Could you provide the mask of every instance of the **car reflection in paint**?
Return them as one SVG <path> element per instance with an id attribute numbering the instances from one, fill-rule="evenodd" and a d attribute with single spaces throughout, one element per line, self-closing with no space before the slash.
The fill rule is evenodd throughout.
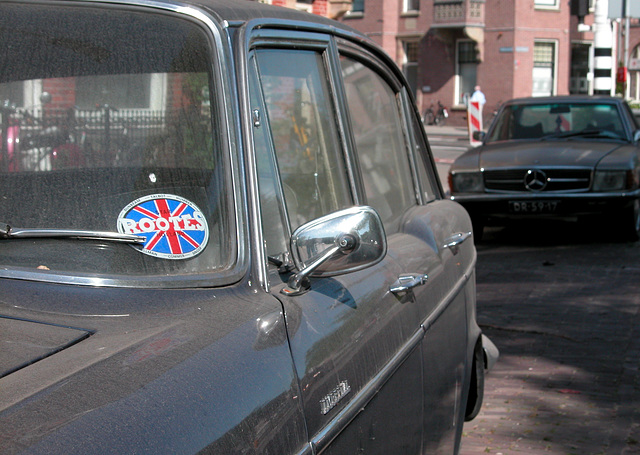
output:
<path id="1" fill-rule="evenodd" d="M 320 17 L 252 2 L 212 1 L 188 5 L 170 2 L 0 2 L 1 176 L 0 277 L 0 423 L 3 453 L 114 453 L 458 453 L 463 422 L 476 416 L 482 402 L 484 375 L 498 355 L 475 321 L 475 248 L 470 238 L 471 222 L 463 207 L 443 197 L 420 120 L 400 71 L 376 45 L 355 31 Z"/>
<path id="2" fill-rule="evenodd" d="M 637 240 L 640 234 L 640 130 L 627 103 L 622 99 L 603 96 L 559 96 L 540 98 L 522 98 L 509 101 L 502 106 L 486 134 L 479 133 L 477 138 L 483 140 L 482 145 L 463 154 L 452 165 L 449 176 L 452 199 L 462 204 L 469 212 L 473 221 L 476 240 L 481 238 L 486 223 L 503 224 L 509 219 L 570 218 L 605 217 L 620 236 L 633 241 Z"/>

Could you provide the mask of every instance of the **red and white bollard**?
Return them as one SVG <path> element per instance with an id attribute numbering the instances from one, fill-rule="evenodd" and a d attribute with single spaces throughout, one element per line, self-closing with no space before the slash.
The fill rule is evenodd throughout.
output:
<path id="1" fill-rule="evenodd" d="M 468 119 L 469 141 L 472 146 L 477 146 L 481 144 L 481 141 L 475 140 L 472 134 L 477 131 L 479 132 L 483 130 L 482 119 L 482 106 L 480 102 L 474 101 L 470 101 L 468 104 Z"/>

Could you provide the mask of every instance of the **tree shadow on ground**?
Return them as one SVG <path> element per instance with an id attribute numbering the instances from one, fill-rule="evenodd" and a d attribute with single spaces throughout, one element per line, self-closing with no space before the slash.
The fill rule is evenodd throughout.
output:
<path id="1" fill-rule="evenodd" d="M 477 319 L 483 330 L 501 350 L 501 358 L 487 378 L 485 403 L 479 417 L 465 425 L 461 454 L 493 453 L 562 454 L 614 454 L 637 445 L 638 424 L 640 417 L 640 381 L 637 374 L 640 345 L 640 243 L 625 242 L 606 224 L 535 222 L 487 229 L 484 240 L 478 246 L 477 282 L 478 298 Z"/>

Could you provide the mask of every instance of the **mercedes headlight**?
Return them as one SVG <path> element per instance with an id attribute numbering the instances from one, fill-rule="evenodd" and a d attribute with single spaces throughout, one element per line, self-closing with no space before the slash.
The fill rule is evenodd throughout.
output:
<path id="1" fill-rule="evenodd" d="M 451 174 L 450 175 L 450 181 L 451 191 L 455 193 L 465 193 L 484 192 L 483 179 L 482 172 L 456 172 Z"/>
<path id="2" fill-rule="evenodd" d="M 630 171 L 626 171 L 618 170 L 614 171 L 610 170 L 603 171 L 596 170 L 594 176 L 593 187 L 593 191 L 598 192 L 626 190 L 629 186 L 630 177 L 632 181 L 632 178 Z"/>

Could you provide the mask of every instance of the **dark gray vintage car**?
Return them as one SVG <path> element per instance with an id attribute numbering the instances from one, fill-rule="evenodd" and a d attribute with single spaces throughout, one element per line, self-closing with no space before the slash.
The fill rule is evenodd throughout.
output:
<path id="1" fill-rule="evenodd" d="M 340 24 L 300 12 L 236 0 L 179 3 L 160 1 L 0 1 L 0 220 L 0 451 L 4 454 L 182 454 L 457 453 L 464 421 L 479 413 L 485 371 L 496 359 L 497 351 L 475 322 L 475 253 L 469 216 L 460 205 L 444 198 L 418 114 L 399 70 L 373 42 Z"/>
<path id="2" fill-rule="evenodd" d="M 636 241 L 640 234 L 640 131 L 627 102 L 618 98 L 598 96 L 566 96 L 556 97 L 515 99 L 504 104 L 493 121 L 486 135 L 481 135 L 482 145 L 458 157 L 451 168 L 449 177 L 452 199 L 464 205 L 472 217 L 476 239 L 481 239 L 483 228 L 487 222 L 508 218 L 530 218 L 551 217 L 560 218 L 604 215 L 623 237 Z"/>

